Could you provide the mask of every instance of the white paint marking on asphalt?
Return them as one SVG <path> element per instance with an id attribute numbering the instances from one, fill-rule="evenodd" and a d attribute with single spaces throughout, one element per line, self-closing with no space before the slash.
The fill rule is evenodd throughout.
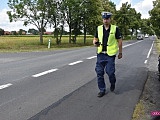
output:
<path id="1" fill-rule="evenodd" d="M 88 59 L 88 60 L 96 58 L 98 56 L 93 56 L 86 59 Z"/>
<path id="2" fill-rule="evenodd" d="M 3 85 L 0 86 L 0 90 L 8 87 L 12 85 L 11 83 Z"/>
<path id="3" fill-rule="evenodd" d="M 154 40 L 152 44 L 152 45 L 148 53 L 147 58 L 147 60 L 150 56 L 154 43 Z"/>
<path id="4" fill-rule="evenodd" d="M 138 43 L 143 41 L 144 40 L 140 41 L 130 44 L 123 46 L 123 48 L 125 48 Z"/>
<path id="5" fill-rule="evenodd" d="M 74 65 L 82 62 L 84 61 L 78 61 L 74 62 L 67 65 Z"/>
<path id="6" fill-rule="evenodd" d="M 146 61 L 143 63 L 147 64 L 148 60 L 144 60 Z"/>
<path id="7" fill-rule="evenodd" d="M 57 71 L 59 69 L 50 69 L 52 70 L 44 71 L 44 72 L 33 75 L 31 76 L 34 77 L 39 77 L 47 74 L 50 73 Z"/>

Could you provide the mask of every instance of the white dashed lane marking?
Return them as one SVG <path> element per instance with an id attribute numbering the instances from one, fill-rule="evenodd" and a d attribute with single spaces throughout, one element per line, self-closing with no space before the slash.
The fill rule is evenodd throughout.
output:
<path id="1" fill-rule="evenodd" d="M 147 64 L 148 60 L 144 60 L 146 61 L 143 63 Z"/>
<path id="2" fill-rule="evenodd" d="M 33 75 L 31 76 L 34 77 L 39 77 L 53 72 L 57 71 L 59 69 L 50 69 L 52 70 L 44 71 L 44 72 Z"/>
<path id="3" fill-rule="evenodd" d="M 140 41 L 130 44 L 129 44 L 122 47 L 125 48 L 133 45 L 143 41 L 144 40 Z"/>
<path id="4" fill-rule="evenodd" d="M 33 77 L 38 77 L 54 72 L 59 70 L 57 69 L 50 69 L 52 70 L 48 70 L 34 75 L 31 76 Z M 0 86 L 0 90 L 4 89 L 13 85 L 10 83 L 9 84 L 1 85 Z M 67 64 L 71 66 L 74 65 L 84 62 L 82 61 L 78 61 L 74 62 L 69 64 Z M 131 46 L 140 42 L 141 42 L 143 41 L 139 41 L 132 44 L 129 44 L 122 47 L 125 48 Z M 149 51 L 148 56 L 147 54 L 147 59 L 148 59 L 151 53 L 152 47 L 153 49 L 154 41 L 153 43 L 150 50 Z M 89 60 L 96 58 L 98 56 L 93 56 L 91 57 L 85 58 Z M 148 60 L 147 61 L 146 59 L 144 63 L 147 64 Z"/>
<path id="5" fill-rule="evenodd" d="M 71 66 L 79 63 L 82 63 L 84 61 L 77 61 L 69 64 L 67 64 Z"/>
<path id="6" fill-rule="evenodd" d="M 44 71 L 44 72 L 33 75 L 31 76 L 34 77 L 39 77 L 56 71 L 59 69 L 50 69 L 52 70 Z M 68 64 L 70 66 L 71 66 L 84 62 L 80 60 L 80 61 L 73 62 Z M 132 44 L 129 44 L 122 47 L 125 48 L 131 46 L 138 43 L 142 42 L 143 41 L 139 41 Z M 96 58 L 98 56 L 93 56 L 91 57 L 85 58 L 89 60 Z M 147 61 L 146 60 L 146 62 L 147 62 Z"/>
<path id="7" fill-rule="evenodd" d="M 93 56 L 86 59 L 88 59 L 88 60 L 96 58 L 98 56 Z"/>
<path id="8" fill-rule="evenodd" d="M 12 85 L 10 82 L 9 84 L 1 85 L 0 86 L 0 90 L 8 87 Z"/>

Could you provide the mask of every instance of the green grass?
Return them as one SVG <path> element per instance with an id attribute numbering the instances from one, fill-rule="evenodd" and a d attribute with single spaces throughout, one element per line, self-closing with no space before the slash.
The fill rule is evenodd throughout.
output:
<path id="1" fill-rule="evenodd" d="M 158 54 L 160 54 L 160 39 L 156 38 L 158 39 L 155 41 Z"/>
<path id="2" fill-rule="evenodd" d="M 69 36 L 67 35 L 63 35 L 62 40 L 60 45 L 57 45 L 56 43 L 56 39 L 52 36 L 54 35 L 43 35 L 43 45 L 40 45 L 39 36 L 40 35 L 15 35 L 17 36 L 11 35 L 7 35 L 5 36 L 0 36 L 0 52 L 20 52 L 37 51 L 45 51 L 50 50 L 71 48 L 75 47 L 92 46 L 93 36 L 89 35 L 87 35 L 86 42 L 86 44 L 84 44 L 83 37 L 83 35 L 79 35 L 77 38 L 77 40 L 76 44 L 71 43 L 70 45 L 69 42 Z M 52 48 L 48 49 L 48 42 L 49 38 L 51 41 L 51 47 Z M 128 39 L 130 38 L 129 36 Z"/>
<path id="3" fill-rule="evenodd" d="M 129 35 L 124 37 L 126 38 L 123 40 L 131 40 L 131 36 Z M 136 40 L 137 39 L 136 36 L 132 36 L 132 40 Z"/>
<path id="4" fill-rule="evenodd" d="M 132 118 L 132 120 L 141 120 L 139 119 L 144 118 L 145 111 L 144 110 L 144 105 L 142 101 L 138 101 L 140 102 L 136 105 Z"/>
<path id="5" fill-rule="evenodd" d="M 53 38 L 53 36 L 44 35 L 43 38 L 43 45 L 40 45 L 39 37 L 38 35 L 34 36 L 26 36 L 22 35 L 24 36 L 0 36 L 0 52 L 15 52 L 20 51 L 18 52 L 29 51 L 41 51 L 48 50 L 48 41 L 50 38 L 51 42 L 51 48 L 49 50 L 59 49 L 68 48 L 78 47 L 87 46 L 91 46 L 92 44 L 93 37 L 91 36 L 87 36 L 86 44 L 84 46 L 83 40 L 83 36 L 79 36 L 78 35 L 76 44 L 71 43 L 69 45 L 68 36 L 64 36 L 63 35 L 62 40 L 60 45 L 57 45 L 56 42 L 55 38 Z"/>

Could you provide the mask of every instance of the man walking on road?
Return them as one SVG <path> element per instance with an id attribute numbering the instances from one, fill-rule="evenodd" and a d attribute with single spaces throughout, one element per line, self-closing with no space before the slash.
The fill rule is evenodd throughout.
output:
<path id="1" fill-rule="evenodd" d="M 97 74 L 98 83 L 98 87 L 100 91 L 98 94 L 98 97 L 102 97 L 104 96 L 106 91 L 106 87 L 104 79 L 104 70 L 108 75 L 111 86 L 110 87 L 110 91 L 114 92 L 116 80 L 115 73 L 115 59 L 117 52 L 118 54 L 118 59 L 121 59 L 122 57 L 122 39 L 121 34 L 117 26 L 111 24 L 111 15 L 113 15 L 109 12 L 102 12 L 103 23 L 104 24 L 97 27 L 96 33 L 93 40 L 93 44 L 97 47 L 97 61 L 95 70 Z M 119 54 L 118 52 L 119 50 Z"/>

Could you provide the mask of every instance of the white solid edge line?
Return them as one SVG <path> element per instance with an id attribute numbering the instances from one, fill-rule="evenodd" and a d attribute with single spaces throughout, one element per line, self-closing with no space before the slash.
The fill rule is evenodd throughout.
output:
<path id="1" fill-rule="evenodd" d="M 67 65 L 74 65 L 82 62 L 84 61 L 78 61 L 74 62 Z"/>
<path id="2" fill-rule="evenodd" d="M 88 59 L 89 60 L 97 57 L 98 56 L 93 56 L 86 59 Z"/>
<path id="3" fill-rule="evenodd" d="M 9 84 L 1 85 L 0 86 L 0 90 L 8 87 L 12 85 L 10 82 Z"/>
<path id="4" fill-rule="evenodd" d="M 153 42 L 150 49 L 148 53 L 147 58 L 149 58 L 154 44 L 154 40 Z"/>
<path id="5" fill-rule="evenodd" d="M 59 69 L 50 69 L 52 70 L 44 71 L 44 72 L 33 75 L 31 76 L 34 77 L 39 77 L 47 74 L 50 73 L 57 71 Z"/>
<path id="6" fill-rule="evenodd" d="M 147 64 L 148 60 L 144 60 L 146 61 L 143 63 Z"/>
<path id="7" fill-rule="evenodd" d="M 140 41 L 130 44 L 123 46 L 123 48 L 125 48 L 138 43 L 143 41 L 144 40 Z"/>

